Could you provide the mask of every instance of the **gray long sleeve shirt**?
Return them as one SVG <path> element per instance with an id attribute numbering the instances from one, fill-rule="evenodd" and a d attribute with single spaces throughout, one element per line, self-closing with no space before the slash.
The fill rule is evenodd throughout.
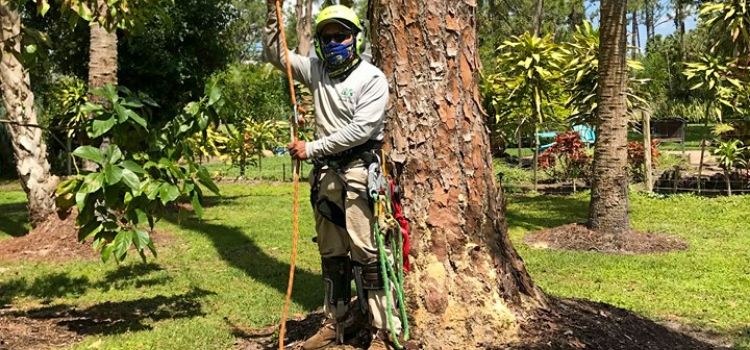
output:
<path id="1" fill-rule="evenodd" d="M 322 61 L 316 57 L 305 57 L 290 51 L 288 55 L 291 64 L 293 77 L 307 86 L 312 92 L 315 110 L 315 121 L 318 133 L 316 141 L 306 143 L 306 155 L 311 158 L 335 154 L 362 144 L 371 139 L 376 140 L 383 140 L 384 118 L 385 111 L 388 101 L 388 83 L 383 72 L 368 62 L 362 61 L 349 75 L 342 79 L 334 79 L 329 76 Z M 266 57 L 276 67 L 285 71 L 286 67 L 274 8 L 269 5 L 264 48 Z"/>

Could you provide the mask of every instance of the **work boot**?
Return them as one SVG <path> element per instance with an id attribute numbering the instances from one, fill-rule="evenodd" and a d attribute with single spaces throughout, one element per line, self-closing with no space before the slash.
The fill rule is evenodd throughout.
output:
<path id="1" fill-rule="evenodd" d="M 368 348 L 368 350 L 396 350 L 392 343 L 389 337 L 387 332 L 380 330 L 375 335 L 373 339 Z"/>
<path id="2" fill-rule="evenodd" d="M 302 348 L 304 350 L 319 350 L 324 349 L 336 343 L 336 335 L 335 324 L 333 320 L 326 320 L 316 334 L 309 338 L 303 343 Z"/>

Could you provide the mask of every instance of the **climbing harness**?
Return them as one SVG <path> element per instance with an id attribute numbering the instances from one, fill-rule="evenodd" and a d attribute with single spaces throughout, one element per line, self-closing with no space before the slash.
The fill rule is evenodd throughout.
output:
<path id="1" fill-rule="evenodd" d="M 409 239 L 408 224 L 403 214 L 394 177 L 389 175 L 385 154 L 381 149 L 380 161 L 370 165 L 369 169 L 368 188 L 373 204 L 375 221 L 373 227 L 378 250 L 381 272 L 386 298 L 386 308 L 387 326 L 393 343 L 396 348 L 402 349 L 394 323 L 393 307 L 397 306 L 402 327 L 402 340 L 409 341 L 409 327 L 404 296 L 404 272 L 409 270 L 408 252 L 409 248 Z M 388 248 L 390 248 L 394 260 L 391 264 L 388 258 Z M 397 297 L 394 301 L 394 292 Z"/>

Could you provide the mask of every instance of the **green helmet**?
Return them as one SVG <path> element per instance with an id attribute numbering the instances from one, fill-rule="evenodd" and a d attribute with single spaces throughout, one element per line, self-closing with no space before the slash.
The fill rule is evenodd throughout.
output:
<path id="1" fill-rule="evenodd" d="M 317 38 L 320 31 L 326 24 L 333 22 L 339 23 L 354 31 L 355 39 L 355 54 L 359 56 L 364 48 L 365 29 L 364 24 L 353 10 L 347 6 L 339 5 L 331 5 L 321 10 L 315 20 L 316 39 L 314 42 L 316 53 L 321 60 L 323 57 L 320 42 Z"/>

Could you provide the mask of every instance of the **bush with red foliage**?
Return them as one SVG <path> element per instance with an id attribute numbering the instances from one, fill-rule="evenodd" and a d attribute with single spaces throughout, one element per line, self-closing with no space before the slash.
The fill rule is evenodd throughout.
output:
<path id="1" fill-rule="evenodd" d="M 590 176 L 592 159 L 585 144 L 581 141 L 579 133 L 575 131 L 568 131 L 558 135 L 555 140 L 555 144 L 549 148 L 539 156 L 539 167 L 547 172 L 553 178 L 561 180 L 573 180 L 581 178 L 586 179 Z"/>
<path id="2" fill-rule="evenodd" d="M 644 179 L 645 175 L 644 171 L 645 155 L 645 148 L 643 142 L 637 141 L 633 141 L 628 143 L 627 147 L 628 151 L 628 161 L 630 174 L 633 179 L 640 180 Z M 651 148 L 652 168 L 655 168 L 658 163 L 658 158 L 662 155 L 657 148 L 660 140 L 652 140 Z"/>

